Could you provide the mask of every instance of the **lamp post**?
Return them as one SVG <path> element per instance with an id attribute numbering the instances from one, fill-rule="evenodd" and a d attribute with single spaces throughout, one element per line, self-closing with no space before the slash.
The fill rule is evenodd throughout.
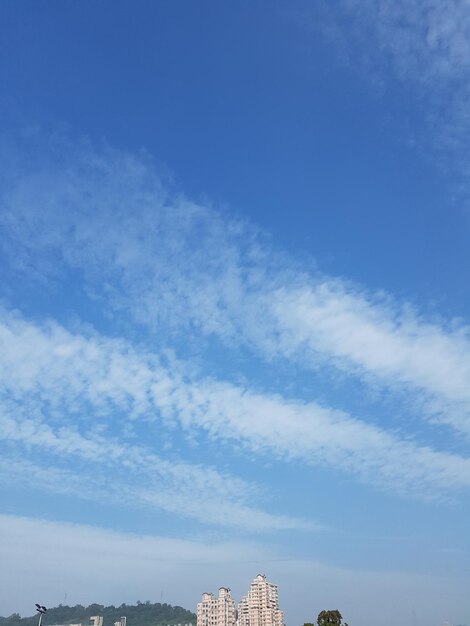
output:
<path id="1" fill-rule="evenodd" d="M 47 612 L 47 608 L 44 606 L 40 605 L 36 603 L 35 606 L 36 606 L 36 610 L 39 614 L 39 619 L 38 626 L 41 626 L 42 616 Z"/>

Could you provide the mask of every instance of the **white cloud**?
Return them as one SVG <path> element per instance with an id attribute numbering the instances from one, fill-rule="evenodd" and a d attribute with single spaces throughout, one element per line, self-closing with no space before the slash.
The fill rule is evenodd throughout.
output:
<path id="1" fill-rule="evenodd" d="M 470 434 L 470 332 L 467 324 L 456 320 L 438 320 L 407 303 L 396 302 L 390 295 L 370 293 L 343 280 L 306 271 L 295 261 L 272 250 L 255 228 L 174 194 L 157 177 L 151 163 L 109 150 L 99 153 L 90 149 L 73 148 L 66 164 L 48 167 L 46 154 L 40 174 L 18 176 L 2 197 L 5 249 L 12 245 L 11 261 L 33 272 L 58 274 L 63 268 L 73 268 L 83 279 L 85 289 L 109 315 L 113 310 L 122 321 L 130 318 L 152 331 L 152 345 L 217 337 L 228 348 L 245 347 L 269 363 L 275 358 L 287 359 L 300 368 L 316 368 L 325 361 L 366 386 L 372 383 L 393 392 L 408 393 L 413 402 L 419 397 L 419 415 L 448 424 L 461 433 Z"/>
<path id="2" fill-rule="evenodd" d="M 74 494 L 90 499 L 118 502 L 126 492 L 126 501 L 132 506 L 146 505 L 202 522 L 253 531 L 313 528 L 313 524 L 283 515 L 271 515 L 249 505 L 249 501 L 262 498 L 262 493 L 253 485 L 232 476 L 221 474 L 209 467 L 165 459 L 130 440 L 117 440 L 107 431 L 102 434 L 94 432 L 93 427 L 97 417 L 117 424 L 116 408 L 124 412 L 123 422 L 137 418 L 155 418 L 156 411 L 164 411 L 173 393 L 178 391 L 177 382 L 149 355 L 139 358 L 125 342 L 73 335 L 53 323 L 44 329 L 11 317 L 12 324 L 0 324 L 1 358 L 0 439 L 20 446 L 21 450 L 40 449 L 47 452 L 48 463 L 53 463 L 54 457 L 83 462 L 75 472 L 52 466 L 42 468 L 22 460 L 23 451 L 13 463 L 4 459 L 2 465 L 3 479 L 8 481 L 14 477 L 27 484 L 61 493 Z M 160 398 L 160 406 L 153 400 L 156 393 Z"/>
<path id="3" fill-rule="evenodd" d="M 29 398 L 30 403 L 52 408 L 51 418 L 59 432 L 59 437 L 49 427 L 20 415 L 18 425 L 4 417 L 3 438 L 12 440 L 37 441 L 65 454 L 78 453 L 84 458 L 96 458 L 102 451 L 105 460 L 118 459 L 120 463 L 160 472 L 184 484 L 190 474 L 202 492 L 208 482 L 222 499 L 227 489 L 227 483 L 214 473 L 177 465 L 173 467 L 153 456 L 147 455 L 137 448 L 117 446 L 98 435 L 84 439 L 66 428 L 68 414 L 72 411 L 72 423 L 79 424 L 88 414 L 93 420 L 97 411 L 101 418 L 112 417 L 114 427 L 121 421 L 140 419 L 165 426 L 173 422 L 189 430 L 197 430 L 221 442 L 235 442 L 258 454 L 274 454 L 278 458 L 300 459 L 308 463 L 329 465 L 386 488 L 428 496 L 470 487 L 470 460 L 457 455 L 438 451 L 398 437 L 354 418 L 346 413 L 312 403 L 287 401 L 276 395 L 263 394 L 247 388 L 198 376 L 182 363 L 173 360 L 169 369 L 153 354 L 139 352 L 125 341 L 109 339 L 95 334 L 89 337 L 71 333 L 54 323 L 40 327 L 6 313 L 0 326 L 1 380 L 9 405 L 4 399 L 4 410 L 15 411 L 13 398 Z M 302 526 L 302 522 L 281 517 L 264 518 L 264 514 L 251 512 L 251 519 L 243 505 L 238 511 L 247 525 L 277 527 Z M 236 481 L 228 490 L 233 500 L 242 496 L 243 484 Z M 165 497 L 147 494 L 148 501 Z M 234 509 L 233 523 L 241 523 Z"/>
<path id="4" fill-rule="evenodd" d="M 0 462 L 0 479 L 7 484 L 14 482 L 58 494 L 129 507 L 149 506 L 178 516 L 228 528 L 254 532 L 274 530 L 313 529 L 314 524 L 284 515 L 272 515 L 247 504 L 257 496 L 258 501 L 263 495 L 250 484 L 229 475 L 222 475 L 210 468 L 187 463 L 165 460 L 143 448 L 124 441 L 119 443 L 108 436 L 79 433 L 75 427 L 59 426 L 55 430 L 37 417 L 21 418 L 22 409 L 10 402 L 0 401 L 0 411 L 7 409 L 16 415 L 16 419 L 0 412 L 0 441 L 21 445 L 16 453 L 4 454 Z M 40 451 L 47 459 L 47 465 L 23 459 L 27 450 Z M 67 460 L 67 470 L 57 459 Z"/>
<path id="5" fill-rule="evenodd" d="M 338 366 L 345 369 L 356 368 L 363 375 L 372 374 L 384 383 L 399 387 L 420 389 L 435 401 L 434 409 L 442 421 L 448 423 L 461 432 L 470 434 L 470 340 L 468 328 L 461 325 L 454 328 L 448 328 L 427 322 L 411 311 L 369 298 L 347 290 L 340 284 L 325 282 L 315 288 L 305 286 L 300 288 L 280 291 L 272 306 L 277 315 L 285 337 L 285 352 L 288 345 L 330 355 Z"/>
<path id="6" fill-rule="evenodd" d="M 205 488 L 198 488 L 197 483 L 205 474 L 198 468 L 187 465 L 187 469 L 195 478 L 193 487 L 181 480 L 160 470 L 158 474 L 141 471 L 137 480 L 132 481 L 132 476 L 127 475 L 123 477 L 119 472 L 119 467 L 114 466 L 115 473 L 111 476 L 104 474 L 99 462 L 89 467 L 78 466 L 74 463 L 75 469 L 66 469 L 54 465 L 54 459 L 49 457 L 47 466 L 42 466 L 37 463 L 23 460 L 20 455 L 3 455 L 0 461 L 0 480 L 8 485 L 17 484 L 63 496 L 70 496 L 94 503 L 110 503 L 122 509 L 128 508 L 151 507 L 179 517 L 198 521 L 206 525 L 217 525 L 223 528 L 254 533 L 274 531 L 320 529 L 318 525 L 283 515 L 273 515 L 245 504 L 246 495 L 235 497 L 230 491 L 230 477 L 225 477 L 226 493 L 220 493 L 211 490 L 210 471 Z M 126 462 L 123 466 L 127 471 L 130 465 Z M 47 453 L 47 448 L 35 448 Z"/>

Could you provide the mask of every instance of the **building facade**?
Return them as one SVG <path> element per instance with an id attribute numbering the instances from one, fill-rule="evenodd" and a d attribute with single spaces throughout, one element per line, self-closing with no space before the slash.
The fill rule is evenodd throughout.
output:
<path id="1" fill-rule="evenodd" d="M 283 626 L 284 622 L 283 612 L 279 610 L 278 599 L 278 589 L 276 585 L 267 581 L 265 575 L 258 574 L 251 584 L 249 592 L 241 600 L 238 606 L 238 613 L 237 626 Z"/>
<path id="2" fill-rule="evenodd" d="M 218 597 L 214 597 L 213 593 L 203 593 L 201 601 L 197 606 L 197 626 L 235 626 L 235 603 L 230 594 L 230 589 L 221 586 L 218 593 Z"/>

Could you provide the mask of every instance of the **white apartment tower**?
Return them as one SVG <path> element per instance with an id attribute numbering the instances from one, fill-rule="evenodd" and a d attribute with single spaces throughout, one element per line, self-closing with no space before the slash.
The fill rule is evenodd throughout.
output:
<path id="1" fill-rule="evenodd" d="M 217 599 L 212 593 L 203 593 L 201 602 L 197 604 L 197 626 L 235 626 L 235 604 L 233 599 L 230 594 L 230 589 L 222 587 L 219 590 Z"/>
<path id="2" fill-rule="evenodd" d="M 248 594 L 242 598 L 238 606 L 238 615 L 237 626 L 283 626 L 283 612 L 279 610 L 278 601 L 278 590 L 277 585 L 268 582 L 265 575 L 258 574 L 251 584 Z"/>

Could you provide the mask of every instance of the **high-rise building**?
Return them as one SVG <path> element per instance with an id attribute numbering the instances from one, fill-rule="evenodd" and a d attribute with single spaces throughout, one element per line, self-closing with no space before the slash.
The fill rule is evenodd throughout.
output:
<path id="1" fill-rule="evenodd" d="M 197 606 L 197 626 L 235 626 L 235 604 L 233 599 L 230 594 L 230 589 L 221 586 L 216 599 L 212 593 L 203 593 L 201 602 Z"/>
<path id="2" fill-rule="evenodd" d="M 248 594 L 242 598 L 238 606 L 238 615 L 237 626 L 283 626 L 283 612 L 279 610 L 278 601 L 278 589 L 276 585 L 267 581 L 265 575 L 258 574 L 251 584 Z"/>

